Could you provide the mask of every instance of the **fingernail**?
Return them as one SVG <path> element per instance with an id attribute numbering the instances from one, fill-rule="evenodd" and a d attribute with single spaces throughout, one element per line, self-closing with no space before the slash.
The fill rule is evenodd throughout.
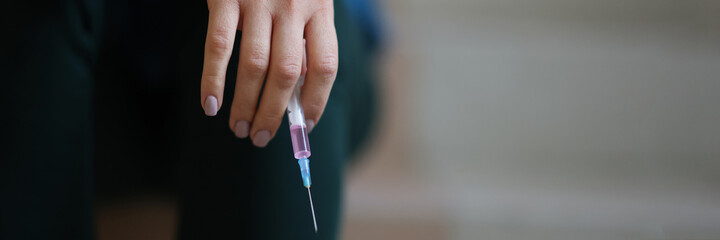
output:
<path id="1" fill-rule="evenodd" d="M 263 131 L 258 131 L 253 138 L 253 144 L 258 147 L 265 147 L 268 143 L 270 139 L 270 132 L 267 130 L 261 130 Z"/>
<path id="2" fill-rule="evenodd" d="M 310 119 L 306 120 L 307 127 L 308 129 L 308 133 L 310 133 L 313 129 L 315 125 L 315 124 L 313 120 L 308 120 Z"/>
<path id="3" fill-rule="evenodd" d="M 244 120 L 239 120 L 241 121 L 237 121 L 235 125 L 235 132 L 236 137 L 241 138 L 246 138 L 249 134 L 249 124 L 248 122 Z"/>
<path id="4" fill-rule="evenodd" d="M 206 98 L 204 105 L 205 114 L 208 116 L 214 116 L 217 114 L 218 108 L 218 102 L 216 97 L 211 95 Z"/>

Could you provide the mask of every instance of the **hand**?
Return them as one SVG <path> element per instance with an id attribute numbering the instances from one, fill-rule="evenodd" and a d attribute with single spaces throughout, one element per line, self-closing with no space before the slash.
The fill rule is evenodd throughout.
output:
<path id="1" fill-rule="evenodd" d="M 232 51 L 236 30 L 242 30 L 238 71 L 234 98 L 232 104 L 229 126 L 238 138 L 251 136 L 254 146 L 265 147 L 275 134 L 283 118 L 288 100 L 303 68 L 303 53 L 305 46 L 307 51 L 307 73 L 301 97 L 309 132 L 318 121 L 325 107 L 337 72 L 338 62 L 338 44 L 334 25 L 333 6 L 332 0 L 208 0 L 209 20 L 205 49 L 204 62 L 201 84 L 201 103 L 207 116 L 215 116 L 223 101 L 223 92 L 228 62 Z M 260 99 L 260 92 L 264 82 L 264 90 Z M 306 47 L 302 40 L 306 38 Z"/>

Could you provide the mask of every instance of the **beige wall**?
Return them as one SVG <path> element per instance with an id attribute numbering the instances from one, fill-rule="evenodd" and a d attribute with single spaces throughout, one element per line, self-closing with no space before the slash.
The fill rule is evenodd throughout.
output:
<path id="1" fill-rule="evenodd" d="M 500 0 L 462 1 L 396 0 L 383 2 L 390 18 L 391 42 L 385 57 L 381 62 L 385 100 L 383 119 L 374 143 L 362 157 L 364 161 L 351 171 L 346 199 L 345 239 L 559 239 L 720 239 L 720 1 L 680 1 Z"/>

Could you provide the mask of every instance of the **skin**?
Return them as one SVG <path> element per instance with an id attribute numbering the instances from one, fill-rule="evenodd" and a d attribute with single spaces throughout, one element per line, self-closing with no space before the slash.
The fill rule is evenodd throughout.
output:
<path id="1" fill-rule="evenodd" d="M 201 104 L 208 116 L 214 116 L 223 103 L 223 93 L 227 68 L 232 51 L 236 30 L 242 31 L 237 79 L 229 122 L 230 129 L 240 138 L 251 137 L 255 146 L 264 147 L 275 135 L 284 115 L 287 103 L 300 74 L 305 74 L 303 55 L 307 53 L 307 71 L 301 97 L 309 130 L 318 122 L 326 105 L 338 68 L 338 47 L 334 21 L 332 0 L 208 0 L 209 20 L 201 85 Z M 264 83 L 265 89 L 261 97 L 260 92 Z"/>

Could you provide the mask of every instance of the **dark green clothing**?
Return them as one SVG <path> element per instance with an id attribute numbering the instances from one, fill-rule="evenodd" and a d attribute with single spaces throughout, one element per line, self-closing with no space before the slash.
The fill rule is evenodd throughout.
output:
<path id="1" fill-rule="evenodd" d="M 92 237 L 92 180 L 91 173 L 93 150 L 93 117 L 92 108 L 93 70 L 100 34 L 101 6 L 95 2 L 73 1 L 15 1 L 2 3 L 2 35 L 0 72 L 2 80 L 1 93 L 2 115 L 0 119 L 2 142 L 0 146 L 0 239 L 88 239 Z"/>
<path id="2" fill-rule="evenodd" d="M 265 149 L 253 148 L 249 139 L 236 139 L 228 127 L 229 104 L 232 100 L 237 62 L 237 50 L 231 60 L 223 105 L 217 117 L 205 117 L 198 101 L 207 15 L 207 8 L 203 0 L 180 3 L 165 1 L 106 1 L 103 6 L 97 1 L 66 0 L 62 1 L 30 1 L 3 7 L 3 26 L 7 43 L 3 43 L 1 69 L 4 76 L 2 92 L 2 143 L 0 151 L 0 239 L 91 239 L 94 235 L 92 203 L 96 197 L 101 199 L 152 192 L 177 194 L 180 204 L 179 239 L 333 239 L 338 237 L 341 219 L 343 172 L 348 159 L 366 137 L 374 106 L 368 51 L 363 43 L 362 32 L 337 2 L 336 23 L 340 47 L 340 70 L 323 118 L 311 134 L 313 191 L 319 228 L 318 236 L 314 234 L 306 191 L 302 186 L 297 164 L 293 157 L 286 121 Z"/>

